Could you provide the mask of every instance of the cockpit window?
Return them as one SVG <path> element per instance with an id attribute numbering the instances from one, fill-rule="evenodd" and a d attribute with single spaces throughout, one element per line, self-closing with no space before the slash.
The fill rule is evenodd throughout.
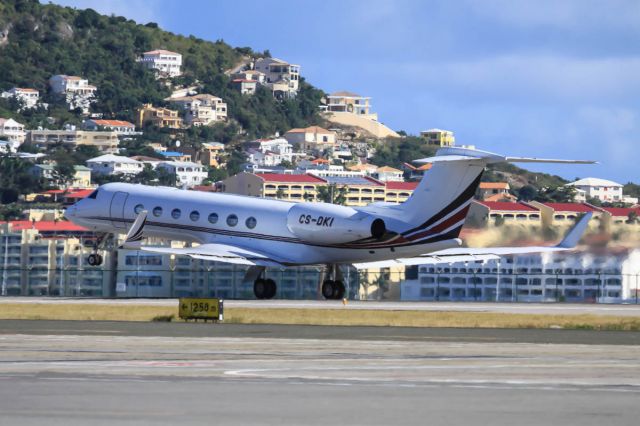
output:
<path id="1" fill-rule="evenodd" d="M 87 196 L 87 198 L 94 199 L 96 199 L 99 191 L 97 188 L 96 190 L 94 190 L 91 194 Z"/>

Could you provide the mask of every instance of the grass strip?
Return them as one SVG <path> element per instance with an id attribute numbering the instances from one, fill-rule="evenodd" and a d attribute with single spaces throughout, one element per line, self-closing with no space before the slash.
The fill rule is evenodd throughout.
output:
<path id="1" fill-rule="evenodd" d="M 430 311 L 406 311 L 351 309 L 347 307 L 339 309 L 295 309 L 225 308 L 225 323 L 265 324 L 333 325 L 338 326 L 384 326 L 429 327 L 499 328 L 550 328 L 640 331 L 640 317 L 592 315 L 588 314 L 562 314 L 558 315 L 462 312 Z M 181 321 L 177 316 L 177 307 L 138 305 L 57 304 L 41 304 L 7 303 L 0 306 L 0 319 L 92 320 L 119 321 Z"/>

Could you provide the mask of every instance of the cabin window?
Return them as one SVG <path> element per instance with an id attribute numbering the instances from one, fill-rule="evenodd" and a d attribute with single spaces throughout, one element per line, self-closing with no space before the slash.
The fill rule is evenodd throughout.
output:
<path id="1" fill-rule="evenodd" d="M 143 204 L 139 204 L 135 206 L 134 211 L 137 215 L 138 214 L 144 209 L 144 205 Z"/>
<path id="2" fill-rule="evenodd" d="M 257 225 L 257 220 L 254 218 L 256 217 L 251 217 L 247 218 L 245 223 L 247 227 L 247 228 L 252 229 Z"/>
<path id="3" fill-rule="evenodd" d="M 189 216 L 192 221 L 194 221 L 194 222 L 199 220 L 200 215 L 198 211 L 192 211 Z"/>
<path id="4" fill-rule="evenodd" d="M 179 219 L 181 215 L 181 210 L 176 208 L 172 210 L 171 215 L 174 219 Z"/>
<path id="5" fill-rule="evenodd" d="M 208 221 L 212 224 L 213 224 L 217 223 L 218 219 L 218 214 L 216 213 L 211 213 L 208 217 Z"/>
<path id="6" fill-rule="evenodd" d="M 232 214 L 228 216 L 226 221 L 227 225 L 232 227 L 236 226 L 238 222 L 238 218 L 237 215 L 233 214 Z"/>
<path id="7" fill-rule="evenodd" d="M 159 217 L 161 216 L 163 211 L 162 207 L 161 207 L 158 206 L 153 209 L 153 214 L 155 217 Z"/>

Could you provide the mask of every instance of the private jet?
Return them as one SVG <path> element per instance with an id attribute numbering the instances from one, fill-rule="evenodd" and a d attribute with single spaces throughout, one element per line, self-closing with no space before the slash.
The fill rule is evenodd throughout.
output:
<path id="1" fill-rule="evenodd" d="M 363 207 L 349 207 L 325 203 L 301 203 L 220 193 L 208 193 L 171 188 L 121 183 L 110 183 L 101 186 L 84 199 L 67 209 L 66 219 L 97 232 L 99 242 L 87 260 L 90 265 L 98 265 L 103 261 L 97 250 L 108 235 L 127 234 L 121 247 L 149 252 L 188 256 L 197 259 L 249 265 L 243 282 L 252 283 L 256 299 L 270 299 L 276 295 L 277 282 L 264 278 L 265 268 L 307 265 L 323 265 L 327 267 L 321 286 L 321 294 L 327 299 L 342 299 L 346 290 L 340 265 L 352 265 L 359 269 L 444 262 L 471 261 L 495 259 L 502 255 L 570 250 L 574 249 L 585 230 L 591 215 L 587 214 L 579 220 L 560 243 L 554 246 L 524 247 L 464 248 L 459 237 L 471 202 L 486 167 L 491 164 L 509 162 L 593 164 L 593 161 L 509 157 L 471 148 L 449 147 L 439 149 L 434 157 L 414 161 L 432 164 L 411 196 L 403 204 L 376 202 Z M 184 248 L 142 245 L 146 236 L 188 242 Z"/>

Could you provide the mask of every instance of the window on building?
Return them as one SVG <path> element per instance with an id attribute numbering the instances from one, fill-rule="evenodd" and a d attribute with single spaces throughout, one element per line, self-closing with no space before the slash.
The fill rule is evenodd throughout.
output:
<path id="1" fill-rule="evenodd" d="M 228 216 L 226 221 L 227 225 L 232 227 L 236 226 L 238 222 L 238 218 L 237 215 L 233 214 L 232 214 Z"/>
<path id="2" fill-rule="evenodd" d="M 154 207 L 153 211 L 153 215 L 156 217 L 160 217 L 161 216 L 163 211 L 162 207 L 156 206 L 158 207 Z"/>
<path id="3" fill-rule="evenodd" d="M 213 224 L 217 223 L 218 219 L 218 214 L 216 213 L 211 213 L 208 217 L 208 221 L 212 224 Z"/>
<path id="4" fill-rule="evenodd" d="M 172 210 L 171 215 L 174 219 L 179 219 L 181 215 L 181 210 L 176 208 Z"/>
<path id="5" fill-rule="evenodd" d="M 189 216 L 192 221 L 198 221 L 200 216 L 199 212 L 194 210 L 194 211 L 191 212 Z"/>
<path id="6" fill-rule="evenodd" d="M 250 217 L 248 218 L 247 218 L 245 223 L 247 227 L 247 228 L 251 229 L 255 228 L 257 224 L 257 219 L 256 221 L 255 217 Z"/>
<path id="7" fill-rule="evenodd" d="M 138 214 L 144 209 L 144 205 L 143 204 L 139 204 L 135 206 L 134 211 L 137 215 Z"/>

